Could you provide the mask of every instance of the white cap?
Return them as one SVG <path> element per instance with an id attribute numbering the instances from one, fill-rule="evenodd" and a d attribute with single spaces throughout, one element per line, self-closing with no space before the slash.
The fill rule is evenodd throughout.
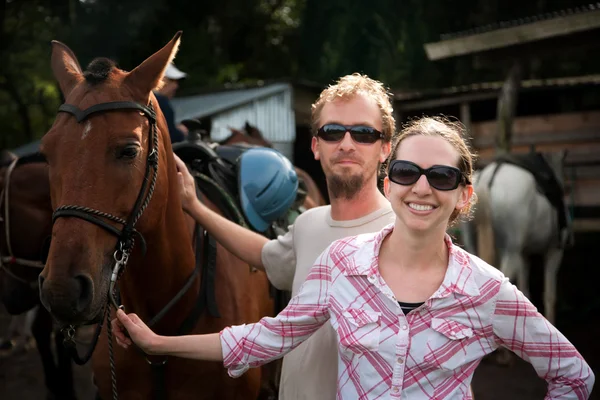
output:
<path id="1" fill-rule="evenodd" d="M 169 64 L 166 69 L 165 74 L 164 76 L 169 79 L 176 80 L 178 80 L 186 77 L 188 75 L 187 74 L 178 69 L 173 63 L 169 63 Z"/>

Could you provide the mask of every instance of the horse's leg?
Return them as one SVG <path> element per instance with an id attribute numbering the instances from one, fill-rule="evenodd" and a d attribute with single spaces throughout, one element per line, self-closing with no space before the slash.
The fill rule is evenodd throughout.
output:
<path id="1" fill-rule="evenodd" d="M 522 254 L 517 250 L 505 250 L 502 255 L 500 269 L 503 274 L 508 277 L 511 282 L 516 285 L 523 294 L 529 299 L 529 269 L 528 264 Z"/>
<path id="2" fill-rule="evenodd" d="M 551 248 L 546 255 L 544 262 L 545 262 L 544 269 L 544 291 L 543 295 L 544 303 L 544 315 L 551 324 L 555 325 L 556 321 L 556 285 L 558 272 L 563 258 L 563 248 Z"/>
<path id="3" fill-rule="evenodd" d="M 32 325 L 32 333 L 35 339 L 43 368 L 45 383 L 48 390 L 48 398 L 53 398 L 57 394 L 58 384 L 57 380 L 58 378 L 54 359 L 51 348 L 52 319 L 48 313 L 38 309 L 38 311 Z"/>

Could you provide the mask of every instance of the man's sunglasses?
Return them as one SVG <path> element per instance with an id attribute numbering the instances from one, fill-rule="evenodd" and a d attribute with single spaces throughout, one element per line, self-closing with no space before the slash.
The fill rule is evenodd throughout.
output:
<path id="1" fill-rule="evenodd" d="M 383 133 L 369 126 L 359 125 L 347 126 L 339 124 L 326 124 L 317 130 L 317 136 L 327 142 L 340 142 L 344 137 L 347 131 L 349 132 L 353 140 L 358 143 L 367 144 L 371 144 L 384 137 Z"/>
<path id="2" fill-rule="evenodd" d="M 392 160 L 389 165 L 388 176 L 391 181 L 398 184 L 407 186 L 416 183 L 422 175 L 425 175 L 431 187 L 441 191 L 447 191 L 456 189 L 461 183 L 470 184 L 470 182 L 462 172 L 457 168 L 449 166 L 438 165 L 423 169 L 414 163 L 403 160 Z"/>

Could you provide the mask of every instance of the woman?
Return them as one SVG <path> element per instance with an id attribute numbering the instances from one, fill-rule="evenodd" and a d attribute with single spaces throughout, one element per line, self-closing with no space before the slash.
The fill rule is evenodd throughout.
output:
<path id="1" fill-rule="evenodd" d="M 320 255 L 300 292 L 276 318 L 263 318 L 259 323 L 231 327 L 216 334 L 173 337 L 157 336 L 134 314 L 117 313 L 119 323 L 113 320 L 118 344 L 127 348 L 134 341 L 144 352 L 223 362 L 232 377 L 238 377 L 247 370 L 283 356 L 329 320 L 338 335 L 338 399 L 400 398 L 417 399 L 471 399 L 469 388 L 475 369 L 483 357 L 503 345 L 533 365 L 539 375 L 548 382 L 548 398 L 585 399 L 590 395 L 594 380 L 593 372 L 570 342 L 538 312 L 528 299 L 497 270 L 454 245 L 446 233 L 447 229 L 461 214 L 467 215 L 475 197 L 471 183 L 473 157 L 464 140 L 459 126 L 442 119 L 424 118 L 407 126 L 394 143 L 390 157 L 388 176 L 384 179 L 384 190 L 396 215 L 395 223 L 376 233 L 346 238 L 333 243 Z M 124 335 L 126 328 L 132 340 Z"/>

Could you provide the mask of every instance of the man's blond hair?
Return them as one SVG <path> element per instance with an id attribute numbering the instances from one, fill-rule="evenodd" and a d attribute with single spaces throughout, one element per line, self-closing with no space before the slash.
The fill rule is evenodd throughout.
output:
<path id="1" fill-rule="evenodd" d="M 395 130 L 395 123 L 391 101 L 392 96 L 382 83 L 372 79 L 365 75 L 355 73 L 341 78 L 334 84 L 322 91 L 316 102 L 312 105 L 311 112 L 311 119 L 313 135 L 316 135 L 319 128 L 321 112 L 325 104 L 339 99 L 348 100 L 359 94 L 361 94 L 375 101 L 381 112 L 382 124 L 382 132 L 386 142 L 390 142 Z"/>

